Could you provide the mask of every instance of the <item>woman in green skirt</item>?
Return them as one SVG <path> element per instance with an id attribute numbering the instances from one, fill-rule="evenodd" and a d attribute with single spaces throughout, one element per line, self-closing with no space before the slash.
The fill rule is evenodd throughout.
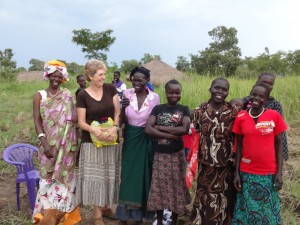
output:
<path id="1" fill-rule="evenodd" d="M 282 136 L 283 132 L 287 130 L 287 126 L 281 116 L 277 111 L 265 108 L 264 105 L 269 97 L 270 90 L 269 87 L 262 83 L 257 83 L 252 89 L 250 94 L 251 106 L 248 110 L 242 110 L 237 116 L 233 128 L 233 132 L 237 134 L 237 140 L 236 169 L 234 181 L 234 185 L 238 192 L 237 197 L 232 224 L 236 224 L 240 225 L 247 224 L 270 224 L 274 225 L 281 224 L 280 211 L 280 202 L 278 192 L 282 186 L 282 162 L 283 158 Z"/>

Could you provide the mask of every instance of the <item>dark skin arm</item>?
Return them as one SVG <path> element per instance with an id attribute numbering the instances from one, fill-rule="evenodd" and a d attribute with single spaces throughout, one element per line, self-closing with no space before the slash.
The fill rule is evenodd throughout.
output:
<path id="1" fill-rule="evenodd" d="M 147 134 L 154 138 L 162 138 L 176 140 L 180 137 L 179 136 L 168 133 L 163 132 L 158 130 L 159 129 L 155 129 L 156 120 L 156 116 L 152 115 L 150 115 L 146 124 L 145 131 Z"/>
<path id="2" fill-rule="evenodd" d="M 33 116 L 35 128 L 37 135 L 41 134 L 39 133 L 44 133 L 44 131 L 42 125 L 42 121 L 40 113 L 40 105 L 41 97 L 40 93 L 37 92 L 34 96 L 33 101 Z M 39 138 L 43 147 L 45 156 L 48 158 L 53 158 L 53 156 L 51 153 L 51 148 L 45 137 L 41 137 Z"/>
<path id="3" fill-rule="evenodd" d="M 240 173 L 240 162 L 242 157 L 243 139 L 243 135 L 240 135 L 236 134 L 237 138 L 237 148 L 235 158 L 236 168 L 234 180 L 234 185 L 235 187 L 238 192 L 241 192 L 241 188 L 242 188 L 241 184 Z"/>
<path id="4" fill-rule="evenodd" d="M 282 175 L 283 157 L 283 152 L 282 137 L 283 133 L 279 134 L 280 135 L 275 136 L 275 147 L 276 157 L 277 167 L 277 171 L 274 178 L 273 184 L 277 191 L 279 191 L 282 187 L 283 182 L 282 179 Z"/>
<path id="5" fill-rule="evenodd" d="M 128 105 L 129 107 L 130 102 L 129 99 L 124 96 L 124 93 L 122 97 L 122 103 L 121 101 L 122 107 L 120 115 L 120 124 L 128 123 L 127 122 L 127 118 L 125 114 L 125 110 Z"/>
<path id="6" fill-rule="evenodd" d="M 175 127 L 167 126 L 158 126 L 156 125 L 153 127 L 159 131 L 163 131 L 161 132 L 172 134 L 177 136 L 181 136 L 188 133 L 190 125 L 190 117 L 185 116 L 183 117 L 182 126 Z"/>

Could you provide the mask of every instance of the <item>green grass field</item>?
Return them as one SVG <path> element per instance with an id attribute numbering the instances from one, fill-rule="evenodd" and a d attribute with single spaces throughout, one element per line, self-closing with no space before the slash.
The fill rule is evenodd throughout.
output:
<path id="1" fill-rule="evenodd" d="M 300 224 L 300 167 L 296 165 L 297 160 L 300 156 L 297 149 L 299 142 L 298 131 L 300 131 L 300 93 L 299 89 L 300 85 L 300 77 L 291 76 L 277 78 L 272 94 L 276 99 L 282 103 L 285 119 L 290 128 L 292 138 L 290 146 L 291 156 L 291 164 L 285 164 L 285 182 L 284 187 L 281 193 L 282 197 L 282 214 L 283 224 Z M 35 133 L 32 115 L 32 100 L 34 93 L 38 90 L 47 88 L 48 82 L 41 81 L 31 82 L 10 82 L 0 81 L 0 97 L 1 101 L 0 108 L 0 150 L 1 154 L 6 147 L 14 143 L 25 142 L 35 145 L 39 142 Z M 209 96 L 208 89 L 213 78 L 191 74 L 188 79 L 182 82 L 183 90 L 181 104 L 188 105 L 191 110 L 201 103 L 208 100 Z M 230 78 L 230 93 L 227 99 L 236 98 L 241 98 L 248 95 L 252 86 L 255 82 L 255 79 L 249 80 L 243 80 L 235 78 Z M 6 164 L 1 159 L 0 164 L 0 178 L 10 175 L 15 174 L 15 168 Z M 65 84 L 74 94 L 77 88 L 75 77 L 71 77 L 71 81 Z M 164 87 L 156 87 L 155 91 L 161 96 L 161 103 L 165 102 Z M 13 214 L 15 218 L 24 218 L 16 215 L 10 207 L 6 207 L 11 210 L 5 214 L 8 217 Z M 28 224 L 28 220 L 21 223 L 19 219 L 18 222 L 2 223 L 0 218 L 0 224 Z M 107 74 L 107 82 L 111 81 L 112 76 Z M 11 202 L 10 205 L 14 206 L 15 202 Z M 127 87 L 131 86 L 127 81 Z M 294 159 L 295 163 L 292 163 Z"/>

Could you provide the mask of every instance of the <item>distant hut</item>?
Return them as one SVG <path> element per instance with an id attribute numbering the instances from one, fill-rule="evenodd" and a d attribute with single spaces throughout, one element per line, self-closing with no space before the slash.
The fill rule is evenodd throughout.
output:
<path id="1" fill-rule="evenodd" d="M 150 82 L 154 85 L 156 86 L 163 85 L 168 81 L 172 79 L 180 80 L 188 78 L 187 77 L 187 75 L 181 72 L 169 65 L 163 62 L 159 59 L 158 58 L 154 58 L 154 59 L 147 63 L 143 65 L 145 67 L 150 70 Z"/>
<path id="2" fill-rule="evenodd" d="M 18 72 L 17 79 L 19 81 L 30 81 L 43 80 L 43 71 L 23 71 L 19 73 Z"/>

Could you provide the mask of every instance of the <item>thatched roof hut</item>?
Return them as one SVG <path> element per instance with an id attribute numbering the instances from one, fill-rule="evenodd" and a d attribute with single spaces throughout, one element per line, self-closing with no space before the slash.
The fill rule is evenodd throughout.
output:
<path id="1" fill-rule="evenodd" d="M 187 75 L 181 72 L 169 65 L 161 61 L 160 59 L 156 58 L 143 65 L 145 67 L 150 70 L 150 82 L 155 85 L 163 85 L 168 81 L 172 79 L 180 80 L 188 78 L 187 77 Z"/>

